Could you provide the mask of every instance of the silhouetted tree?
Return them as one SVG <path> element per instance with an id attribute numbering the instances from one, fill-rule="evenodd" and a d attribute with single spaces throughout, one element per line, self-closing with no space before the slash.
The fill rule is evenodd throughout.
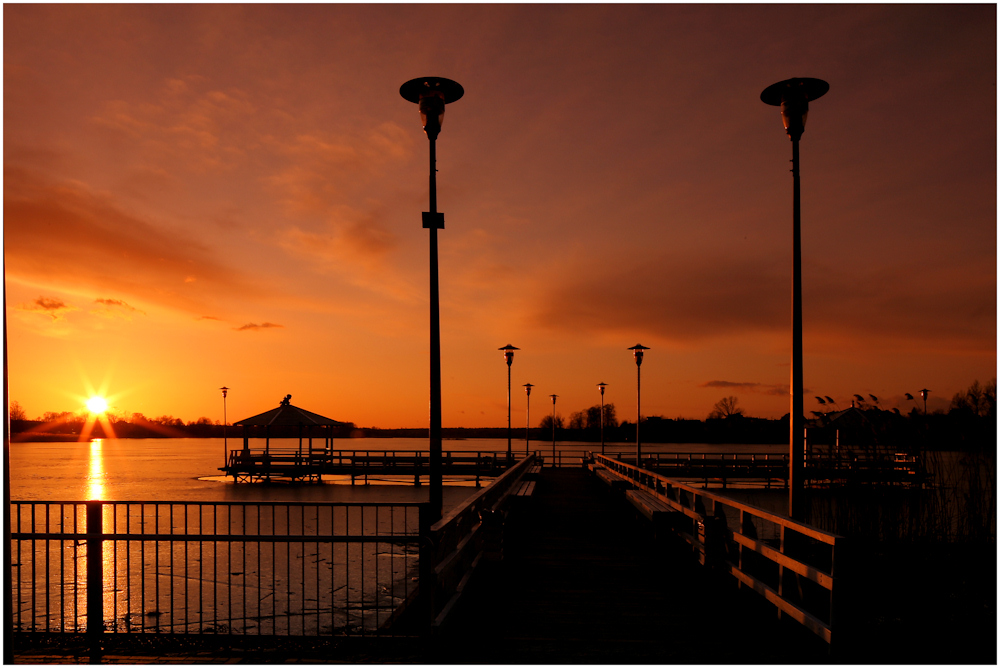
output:
<path id="1" fill-rule="evenodd" d="M 8 410 L 8 416 L 11 421 L 22 421 L 26 420 L 26 414 L 23 408 L 18 401 L 15 400 L 10 402 Z"/>
<path id="2" fill-rule="evenodd" d="M 545 415 L 539 423 L 539 428 L 551 430 L 553 420 L 551 415 Z M 563 429 L 564 423 L 562 416 L 557 414 L 555 417 L 555 425 L 556 429 Z"/>
<path id="3" fill-rule="evenodd" d="M 741 416 L 745 413 L 742 408 L 738 407 L 738 398 L 734 396 L 729 396 L 721 399 L 714 405 L 713 410 L 708 414 L 708 419 L 722 419 L 737 416 Z"/>
<path id="4" fill-rule="evenodd" d="M 953 397 L 949 412 L 965 413 L 980 417 L 987 417 L 996 412 L 996 379 L 982 386 L 977 379 L 964 391 L 956 393 Z"/>

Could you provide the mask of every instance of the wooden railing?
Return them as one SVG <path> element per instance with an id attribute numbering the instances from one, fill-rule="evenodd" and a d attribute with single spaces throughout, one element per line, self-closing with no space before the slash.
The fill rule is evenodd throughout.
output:
<path id="1" fill-rule="evenodd" d="M 483 559 L 487 559 L 498 550 L 502 539 L 503 523 L 508 501 L 521 481 L 536 463 L 535 455 L 529 455 L 431 526 L 426 534 L 429 539 L 422 541 L 420 556 L 420 592 L 425 612 L 430 617 L 432 633 L 440 628 L 454 609 Z"/>
<path id="2" fill-rule="evenodd" d="M 594 465 L 633 489 L 626 493 L 637 507 L 641 504 L 655 520 L 691 545 L 704 565 L 731 575 L 743 587 L 749 588 L 775 606 L 779 612 L 801 624 L 831 645 L 843 626 L 846 601 L 843 576 L 846 546 L 844 538 L 795 521 L 784 515 L 759 508 L 698 488 L 599 454 L 594 454 Z"/>

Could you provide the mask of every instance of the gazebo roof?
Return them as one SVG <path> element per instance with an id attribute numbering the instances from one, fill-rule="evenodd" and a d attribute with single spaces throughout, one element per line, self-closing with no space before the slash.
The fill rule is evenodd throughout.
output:
<path id="1" fill-rule="evenodd" d="M 276 408 L 263 413 L 232 423 L 236 426 L 339 426 L 345 424 L 295 406 L 290 403 L 291 395 L 287 395 Z"/>

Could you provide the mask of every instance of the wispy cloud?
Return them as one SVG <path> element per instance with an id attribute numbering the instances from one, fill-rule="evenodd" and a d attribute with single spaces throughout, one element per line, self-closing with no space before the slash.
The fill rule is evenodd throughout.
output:
<path id="1" fill-rule="evenodd" d="M 700 387 L 707 388 L 717 388 L 738 391 L 745 391 L 751 393 L 778 396 L 788 395 L 789 390 L 788 385 L 781 385 L 765 384 L 753 382 L 737 382 L 721 380 L 713 380 L 701 384 Z"/>
<path id="2" fill-rule="evenodd" d="M 44 314 L 49 316 L 54 320 L 58 320 L 64 317 L 65 313 L 78 310 L 77 308 L 72 306 L 57 298 L 41 296 L 29 304 L 23 304 L 18 307 L 19 310 Z"/>
<path id="3" fill-rule="evenodd" d="M 235 331 L 257 331 L 262 329 L 277 328 L 283 328 L 283 325 L 267 322 L 259 324 L 253 323 L 248 323 L 239 327 L 235 328 Z"/>
<path id="4" fill-rule="evenodd" d="M 212 302 L 223 293 L 227 296 L 260 294 L 239 272 L 216 261 L 214 252 L 188 234 L 136 214 L 111 196 L 96 192 L 79 182 L 54 182 L 33 171 L 9 165 L 4 169 L 4 238 L 9 276 L 56 286 L 70 284 L 78 287 L 87 286 L 100 291 L 111 291 L 174 307 L 204 312 L 206 302 Z M 124 303 L 97 302 L 121 308 Z"/>
<path id="5" fill-rule="evenodd" d="M 145 312 L 130 305 L 123 300 L 106 298 L 97 298 L 94 302 L 105 307 L 105 308 L 93 312 L 102 315 L 123 316 L 127 317 L 137 313 L 146 316 Z"/>

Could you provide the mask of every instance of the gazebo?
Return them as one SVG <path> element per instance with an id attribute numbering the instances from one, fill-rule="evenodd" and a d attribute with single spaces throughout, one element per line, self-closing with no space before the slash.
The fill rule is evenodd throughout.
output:
<path id="1" fill-rule="evenodd" d="M 308 452 L 311 457 L 313 450 L 313 439 L 315 431 L 318 427 L 324 441 L 323 453 L 329 453 L 332 449 L 334 431 L 349 427 L 350 423 L 340 422 L 306 410 L 291 404 L 291 395 L 287 394 L 281 401 L 278 407 L 260 414 L 235 422 L 234 426 L 243 426 L 243 453 L 249 453 L 249 440 L 252 435 L 259 436 L 262 429 L 265 440 L 264 455 L 270 455 L 270 437 L 298 437 L 298 456 L 303 455 L 303 438 L 308 437 Z"/>

